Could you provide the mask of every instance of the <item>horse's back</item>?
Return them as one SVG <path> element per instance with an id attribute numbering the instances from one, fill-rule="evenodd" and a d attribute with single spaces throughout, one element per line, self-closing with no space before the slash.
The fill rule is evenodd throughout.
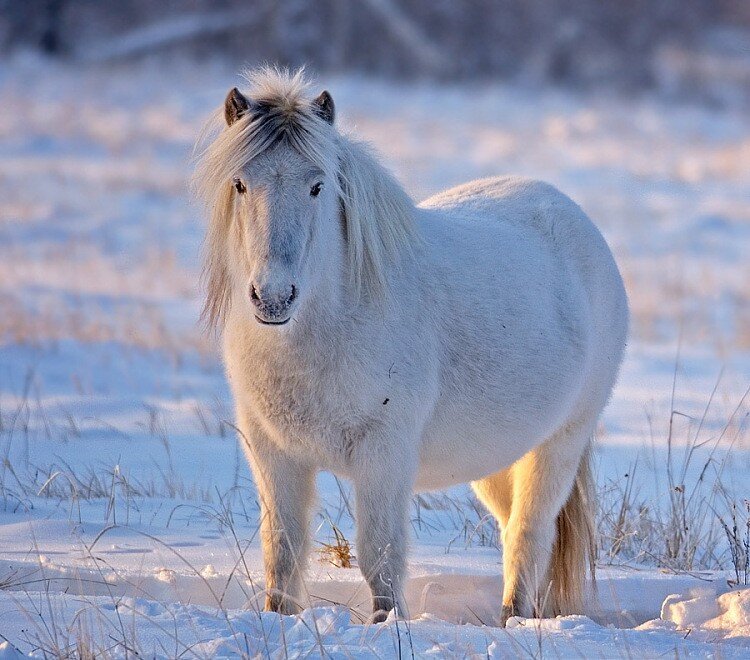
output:
<path id="1" fill-rule="evenodd" d="M 585 369 L 588 385 L 584 393 L 586 404 L 599 409 L 605 404 L 615 380 L 623 354 L 628 326 L 628 303 L 622 279 L 611 251 L 599 229 L 578 205 L 566 195 L 548 183 L 523 177 L 510 176 L 477 180 L 445 191 L 423 202 L 421 207 L 438 209 L 455 217 L 466 217 L 485 226 L 483 230 L 502 232 L 502 227 L 513 226 L 523 232 L 540 236 L 569 280 L 567 286 L 580 286 L 586 300 L 585 322 L 590 325 L 590 342 Z"/>
<path id="2" fill-rule="evenodd" d="M 580 208 L 555 188 L 543 183 L 513 177 L 475 181 L 434 196 L 421 204 L 420 224 L 426 240 L 425 289 L 431 291 L 435 324 L 442 330 L 442 395 L 426 431 L 422 485 L 440 482 L 444 464 L 456 469 L 455 480 L 461 481 L 482 467 L 489 472 L 505 467 L 567 422 L 583 401 L 595 401 L 593 415 L 602 409 L 617 372 L 624 339 L 626 305 L 619 274 L 604 239 Z M 463 451 L 465 472 L 449 459 L 452 435 Z M 603 354 L 611 356 L 615 364 L 602 364 Z M 607 312 L 619 317 L 615 322 L 607 319 Z"/>
<path id="3" fill-rule="evenodd" d="M 627 308 L 622 281 L 610 250 L 599 230 L 577 204 L 553 186 L 544 182 L 522 177 L 505 176 L 475 180 L 444 191 L 422 202 L 419 207 L 426 210 L 433 210 L 453 224 L 454 229 L 475 232 L 484 237 L 501 236 L 512 228 L 542 241 L 559 262 L 564 262 L 580 279 L 591 305 L 598 308 L 604 318 L 609 318 L 620 309 L 626 314 Z M 627 325 L 627 317 L 617 320 Z"/>

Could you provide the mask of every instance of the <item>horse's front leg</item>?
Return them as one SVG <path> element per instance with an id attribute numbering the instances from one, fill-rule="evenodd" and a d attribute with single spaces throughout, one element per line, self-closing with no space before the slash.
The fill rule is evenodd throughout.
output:
<path id="1" fill-rule="evenodd" d="M 265 610 L 291 615 L 299 611 L 299 602 L 309 546 L 310 507 L 314 498 L 315 470 L 312 466 L 301 462 L 283 452 L 260 432 L 251 432 L 245 442 L 246 452 L 251 466 L 259 496 L 261 515 L 261 533 L 266 581 Z"/>
<path id="2" fill-rule="evenodd" d="M 380 622 L 386 619 L 388 612 L 395 609 L 397 615 L 406 616 L 403 588 L 406 575 L 406 557 L 408 542 L 408 517 L 410 501 L 416 470 L 415 447 L 406 447 L 402 436 L 394 442 L 393 438 L 366 438 L 354 478 L 356 494 L 357 554 L 360 569 L 372 592 L 373 606 L 372 622 Z"/>

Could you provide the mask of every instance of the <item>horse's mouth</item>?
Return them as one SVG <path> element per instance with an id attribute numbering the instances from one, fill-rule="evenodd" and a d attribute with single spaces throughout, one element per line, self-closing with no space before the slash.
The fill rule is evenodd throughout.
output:
<path id="1" fill-rule="evenodd" d="M 263 325 L 267 325 L 278 326 L 288 323 L 291 318 L 291 316 L 283 320 L 277 321 L 265 320 L 256 315 L 255 318 L 257 322 Z"/>

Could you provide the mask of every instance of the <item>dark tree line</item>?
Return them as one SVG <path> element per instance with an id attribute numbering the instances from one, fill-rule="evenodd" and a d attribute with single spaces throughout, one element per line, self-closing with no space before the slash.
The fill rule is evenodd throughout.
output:
<path id="1" fill-rule="evenodd" d="M 161 0 L 0 0 L 0 52 L 7 53 L 19 48 L 37 49 L 55 57 L 85 60 L 108 60 L 171 55 L 202 57 L 219 55 L 234 58 L 239 62 L 272 61 L 290 65 L 309 64 L 322 71 L 363 71 L 399 77 L 427 76 L 446 79 L 528 77 L 571 84 L 612 83 L 633 88 L 654 85 L 654 59 L 660 47 L 674 43 L 685 49 L 701 46 L 711 28 L 728 27 L 750 31 L 750 3 L 746 0 L 404 0 Z"/>

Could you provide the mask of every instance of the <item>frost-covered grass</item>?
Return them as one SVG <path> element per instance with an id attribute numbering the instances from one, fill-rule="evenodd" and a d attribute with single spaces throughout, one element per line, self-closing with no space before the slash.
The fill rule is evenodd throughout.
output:
<path id="1" fill-rule="evenodd" d="M 262 575 L 255 490 L 233 433 L 231 402 L 213 339 L 197 327 L 199 253 L 204 223 L 188 195 L 193 141 L 207 113 L 236 81 L 232 68 L 218 64 L 73 68 L 20 58 L 0 68 L 0 481 L 0 634 L 26 653 L 67 656 L 351 655 L 562 656 L 747 655 L 750 640 L 747 585 L 750 458 L 747 425 L 750 372 L 750 269 L 750 119 L 739 110 L 666 105 L 657 100 L 589 97 L 510 86 L 400 86 L 376 80 L 326 79 L 343 120 L 374 143 L 416 199 L 470 178 L 512 172 L 549 180 L 571 195 L 600 224 L 624 271 L 633 311 L 633 330 L 623 374 L 599 429 L 596 456 L 598 484 L 599 586 L 584 615 L 552 621 L 520 621 L 506 631 L 495 628 L 502 583 L 498 531 L 466 487 L 415 497 L 411 513 L 413 541 L 407 597 L 413 620 L 364 627 L 369 598 L 357 568 L 349 486 L 323 474 L 307 590 L 316 608 L 286 619 L 258 612 Z"/>
<path id="2" fill-rule="evenodd" d="M 732 565 L 738 547 L 741 568 L 743 512 L 741 498 L 749 470 L 745 452 L 728 452 L 722 436 L 742 433 L 731 417 L 713 431 L 699 430 L 703 413 L 692 421 L 675 414 L 671 453 L 664 435 L 645 448 L 613 444 L 603 432 L 598 446 L 600 561 L 598 597 L 591 596 L 585 618 L 526 622 L 506 631 L 494 628 L 501 590 L 500 555 L 496 526 L 465 488 L 415 497 L 411 513 L 413 544 L 407 599 L 415 620 L 367 628 L 368 593 L 357 568 L 350 489 L 326 475 L 319 480 L 321 498 L 315 519 L 315 543 L 307 586 L 310 601 L 323 609 L 309 610 L 300 621 L 259 613 L 262 574 L 255 490 L 233 437 L 229 404 L 220 368 L 197 359 L 176 363 L 164 352 L 127 348 L 112 343 L 81 347 L 79 342 L 62 342 L 54 350 L 19 347 L 1 353 L 12 379 L 2 399 L 0 505 L 0 632 L 24 650 L 52 656 L 93 652 L 99 655 L 247 655 L 308 652 L 314 655 L 364 653 L 387 658 L 397 652 L 399 640 L 417 655 L 424 653 L 542 656 L 550 655 L 650 656 L 677 650 L 679 655 L 709 654 L 720 641 L 722 656 L 747 653 L 742 604 L 720 594 L 742 583 Z M 676 593 L 669 612 L 692 607 L 690 620 L 679 614 L 660 616 L 662 600 Z M 731 512 L 738 516 L 736 540 L 729 542 L 719 517 L 729 522 Z M 673 545 L 688 520 L 681 546 Z"/>
<path id="3" fill-rule="evenodd" d="M 654 487 L 643 494 L 643 456 L 637 456 L 616 479 L 608 478 L 600 487 L 597 500 L 597 526 L 601 554 L 600 561 L 612 564 L 621 561 L 653 564 L 675 571 L 689 571 L 711 569 L 735 569 L 735 584 L 748 584 L 746 567 L 750 557 L 746 541 L 750 532 L 750 509 L 742 485 L 738 490 L 728 474 L 734 454 L 743 452 L 735 447 L 745 432 L 746 403 L 750 390 L 746 390 L 723 426 L 712 433 L 705 433 L 704 424 L 709 415 L 719 383 L 707 400 L 705 409 L 699 418 L 687 418 L 688 423 L 681 427 L 675 422 L 684 416 L 677 408 L 672 409 L 666 438 L 651 438 L 652 463 L 645 471 L 658 474 Z"/>

